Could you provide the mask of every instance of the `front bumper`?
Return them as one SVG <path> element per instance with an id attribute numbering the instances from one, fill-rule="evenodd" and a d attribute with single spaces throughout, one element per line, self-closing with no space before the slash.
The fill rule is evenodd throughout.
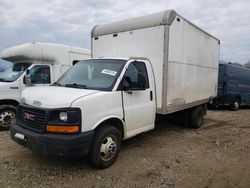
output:
<path id="1" fill-rule="evenodd" d="M 32 150 L 33 151 L 40 153 L 44 155 L 60 156 L 71 157 L 77 157 L 82 156 L 87 154 L 90 148 L 94 135 L 94 131 L 90 131 L 79 134 L 73 135 L 46 134 L 36 133 L 32 131 L 22 128 L 15 123 L 11 126 L 10 130 L 11 138 L 16 142 Z M 19 136 L 21 135 L 22 137 Z"/>

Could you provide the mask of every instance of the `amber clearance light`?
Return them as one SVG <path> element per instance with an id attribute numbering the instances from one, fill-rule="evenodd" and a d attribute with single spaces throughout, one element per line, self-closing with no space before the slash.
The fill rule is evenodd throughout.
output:
<path id="1" fill-rule="evenodd" d="M 46 130 L 47 132 L 56 133 L 76 133 L 80 131 L 80 130 L 79 126 L 61 126 L 47 125 Z"/>

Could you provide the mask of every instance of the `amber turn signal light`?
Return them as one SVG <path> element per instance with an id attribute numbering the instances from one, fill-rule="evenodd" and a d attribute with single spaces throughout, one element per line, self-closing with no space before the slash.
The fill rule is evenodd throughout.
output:
<path id="1" fill-rule="evenodd" d="M 46 130 L 47 132 L 56 133 L 76 133 L 80 131 L 80 130 L 79 126 L 60 126 L 48 125 L 46 126 Z"/>

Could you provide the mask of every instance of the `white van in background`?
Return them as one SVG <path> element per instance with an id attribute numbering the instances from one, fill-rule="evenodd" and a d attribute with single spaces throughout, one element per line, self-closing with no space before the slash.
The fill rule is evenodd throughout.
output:
<path id="1" fill-rule="evenodd" d="M 29 68 L 31 85 L 34 86 L 41 86 L 48 85 L 52 83 L 56 80 L 75 63 L 81 60 L 90 58 L 91 54 L 90 50 L 86 49 L 73 47 L 60 44 L 47 43 L 35 42 L 30 43 L 26 43 L 11 47 L 4 50 L 0 53 L 0 59 L 8 61 L 14 65 L 0 74 L 0 129 L 9 127 L 12 119 L 15 118 L 16 106 L 20 103 L 21 99 L 21 91 L 28 86 L 26 82 L 25 75 L 25 71 Z"/>

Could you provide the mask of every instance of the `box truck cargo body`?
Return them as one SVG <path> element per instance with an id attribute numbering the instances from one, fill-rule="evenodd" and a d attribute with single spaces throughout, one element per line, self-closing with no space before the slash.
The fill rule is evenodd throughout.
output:
<path id="1" fill-rule="evenodd" d="M 157 113 L 166 114 L 208 102 L 209 99 L 217 95 L 217 87 L 218 69 L 220 41 L 206 32 L 202 30 L 182 17 L 178 15 L 173 10 L 138 18 L 104 25 L 96 26 L 92 31 L 92 53 L 93 57 L 140 57 L 147 58 L 152 63 L 154 74 L 156 87 Z"/>
<path id="2" fill-rule="evenodd" d="M 150 130 L 154 129 L 156 114 L 167 114 L 183 110 L 188 115 L 187 124 L 194 128 L 199 128 L 202 124 L 202 120 L 206 110 L 206 104 L 210 98 L 216 96 L 217 86 L 219 50 L 219 40 L 198 28 L 179 15 L 174 11 L 166 11 L 164 12 L 114 23 L 94 27 L 92 31 L 92 51 L 93 59 L 80 61 L 65 74 L 52 86 L 37 88 L 28 88 L 22 92 L 23 103 L 19 106 L 17 120 L 11 127 L 11 136 L 13 140 L 35 151 L 46 155 L 77 156 L 88 154 L 93 165 L 98 168 L 105 168 L 111 165 L 117 158 L 121 145 L 121 141 Z M 42 118 L 43 123 L 35 119 L 38 114 L 38 119 Z"/>
<path id="3" fill-rule="evenodd" d="M 19 45 L 13 46 L 4 50 L 0 54 L 0 58 L 13 64 L 14 65 L 0 74 L 0 128 L 8 128 L 12 119 L 15 118 L 15 113 L 17 105 L 21 102 L 21 91 L 30 86 L 43 86 L 48 85 L 52 83 L 56 80 L 64 73 L 77 61 L 85 59 L 92 57 L 91 56 L 90 50 L 82 48 L 73 47 L 61 44 L 49 43 L 35 42 L 30 43 L 24 43 Z M 26 70 L 30 70 L 30 78 L 31 84 L 26 83 L 25 74 L 26 76 Z"/>

